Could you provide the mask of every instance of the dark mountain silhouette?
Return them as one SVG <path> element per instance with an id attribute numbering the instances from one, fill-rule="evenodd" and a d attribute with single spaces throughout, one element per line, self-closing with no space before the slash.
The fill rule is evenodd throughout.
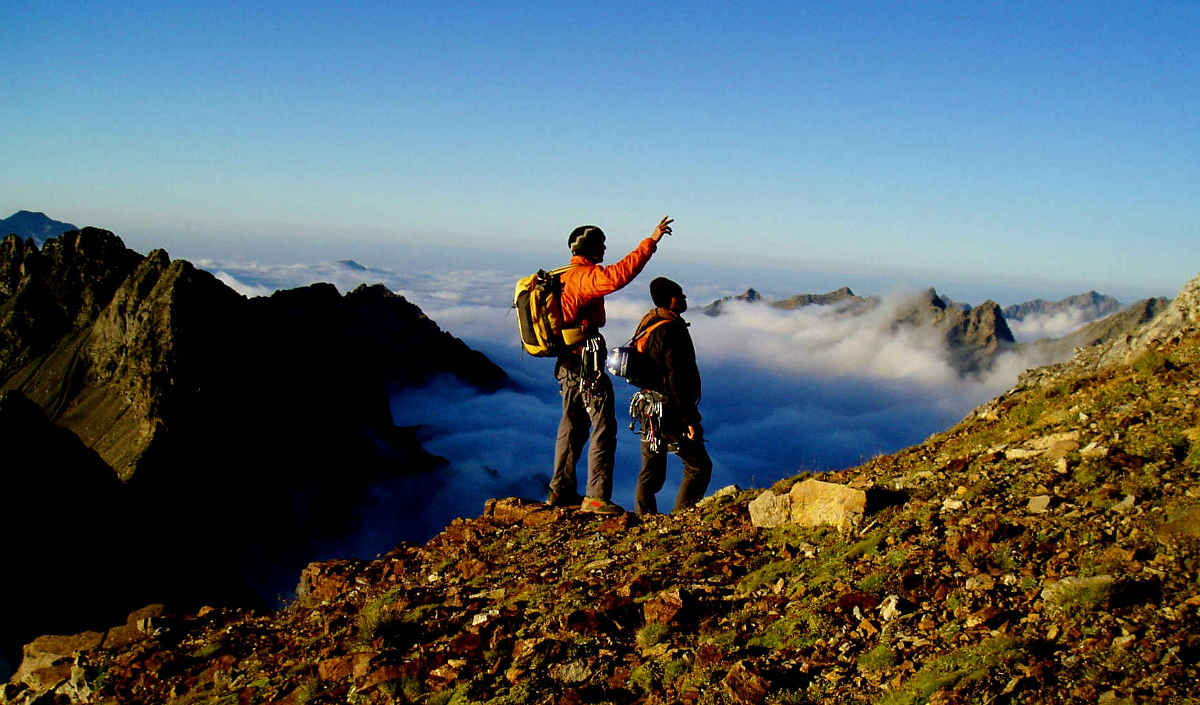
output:
<path id="1" fill-rule="evenodd" d="M 71 230 L 77 230 L 76 226 L 71 224 L 52 220 L 43 213 L 20 210 L 9 217 L 0 221 L 0 237 L 10 234 L 14 234 L 23 239 L 33 239 L 39 246 L 49 239 Z"/>
<path id="2" fill-rule="evenodd" d="M 4 412 L 13 418 L 3 448 L 5 494 L 13 500 L 0 520 L 0 528 L 29 551 L 64 556 L 79 553 L 99 562 L 97 570 L 79 572 L 74 562 L 60 560 L 3 585 L 5 604 L 26 604 L 29 615 L 95 619 L 101 613 L 151 601 L 253 601 L 270 585 L 285 589 L 295 568 L 357 530 L 358 513 L 376 482 L 399 474 L 428 471 L 441 462 L 421 449 L 415 430 L 393 426 L 388 393 L 448 373 L 486 392 L 508 384 L 504 371 L 429 320 L 418 308 L 381 286 L 362 286 L 342 297 L 331 284 L 319 284 L 247 300 L 207 273 L 158 249 L 143 258 L 110 232 L 87 227 L 50 240 L 42 248 L 13 236 L 0 242 L 0 391 L 7 390 Z M 48 626 L 5 620 L 2 638 L 8 645 Z M 88 600 L 47 603 L 61 584 L 87 594 Z M 58 526 L 79 528 L 74 542 L 58 543 L 63 533 L 38 530 L 48 519 Z M 108 467 L 109 480 L 95 478 L 98 467 Z"/>

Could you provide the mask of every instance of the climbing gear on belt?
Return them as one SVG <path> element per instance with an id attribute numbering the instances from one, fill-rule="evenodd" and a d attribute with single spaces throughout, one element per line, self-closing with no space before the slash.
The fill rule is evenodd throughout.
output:
<path id="1" fill-rule="evenodd" d="M 581 353 L 580 377 L 579 382 L 581 395 L 588 413 L 594 413 L 601 405 L 600 403 L 606 391 L 600 384 L 603 373 L 603 361 L 605 357 L 606 347 L 603 337 L 597 334 L 585 339 Z"/>
<path id="2" fill-rule="evenodd" d="M 661 393 L 651 390 L 641 390 L 633 395 L 630 404 L 630 430 L 641 436 L 642 440 L 649 445 L 651 452 L 658 453 L 665 443 L 668 451 L 674 452 L 678 450 L 678 444 L 674 441 L 666 438 L 663 433 L 663 425 L 664 413 L 667 402 L 666 397 Z"/>

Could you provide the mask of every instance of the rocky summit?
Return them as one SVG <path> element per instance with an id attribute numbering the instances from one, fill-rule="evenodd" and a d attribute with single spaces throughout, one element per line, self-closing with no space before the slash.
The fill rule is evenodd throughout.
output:
<path id="1" fill-rule="evenodd" d="M 455 703 L 651 703 L 758 704 L 1191 703 L 1200 694 L 1200 302 L 1189 298 L 1199 279 L 1145 330 L 1116 346 L 1087 348 L 1066 363 L 1027 372 L 1017 386 L 923 443 L 820 478 L 790 476 L 765 489 L 724 488 L 688 511 L 676 515 L 599 517 L 516 498 L 491 500 L 477 518 L 456 520 L 425 545 L 401 545 L 376 561 L 338 560 L 311 564 L 301 573 L 296 600 L 275 612 L 207 608 L 183 613 L 152 605 L 97 631 L 36 639 L 25 647 L 23 665 L 0 697 L 3 703 Z"/>

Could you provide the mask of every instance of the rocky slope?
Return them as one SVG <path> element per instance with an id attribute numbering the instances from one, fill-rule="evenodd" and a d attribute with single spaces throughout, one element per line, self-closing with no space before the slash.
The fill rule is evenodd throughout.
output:
<path id="1" fill-rule="evenodd" d="M 1045 339 L 1019 344 L 1018 348 L 1028 355 L 1029 359 L 1038 364 L 1051 364 L 1068 359 L 1077 348 L 1108 344 L 1121 339 L 1154 319 L 1168 307 L 1170 300 L 1165 298 L 1153 298 L 1139 301 L 1123 309 L 1092 322 L 1061 338 Z"/>
<path id="2" fill-rule="evenodd" d="M 79 229 L 74 225 L 54 220 L 47 217 L 44 213 L 22 210 L 5 219 L 0 219 L 0 237 L 13 234 L 22 239 L 32 239 L 39 247 L 49 239 L 70 231 Z"/>
<path id="3" fill-rule="evenodd" d="M 152 605 L 103 632 L 38 639 L 26 648 L 24 665 L 0 702 L 29 704 L 46 692 L 64 702 L 147 703 L 738 703 L 1194 703 L 1200 672 L 1200 312 L 1200 278 L 1139 335 L 1107 348 L 1086 349 L 1069 362 L 1029 372 L 1013 389 L 926 442 L 822 478 L 866 491 L 865 517 L 845 530 L 789 525 L 768 529 L 752 524 L 747 506 L 765 491 L 728 489 L 679 516 L 599 518 L 518 499 L 492 501 L 479 518 L 456 521 L 425 545 L 402 545 L 379 560 L 318 562 L 304 569 L 296 602 L 275 613 L 222 609 L 174 613 Z M 803 477 L 782 479 L 766 492 L 785 492 Z"/>
<path id="4" fill-rule="evenodd" d="M 380 479 L 433 468 L 440 462 L 420 449 L 415 430 L 396 428 L 391 421 L 388 390 L 419 384 L 438 374 L 453 374 L 487 392 L 507 384 L 502 370 L 427 319 L 418 308 L 380 286 L 364 286 L 344 296 L 325 283 L 248 300 L 185 261 L 171 259 L 161 249 L 142 257 L 108 231 L 86 228 L 49 240 L 42 248 L 13 236 L 0 242 L 0 390 L 19 425 L 11 426 L 3 448 L 5 495 L 22 498 L 0 516 L 0 529 L 26 552 L 57 560 L 15 564 L 0 590 L 5 603 L 26 606 L 19 616 L 0 625 L 0 643 L 131 607 L 152 598 L 196 605 L 200 599 L 249 603 L 270 590 L 284 590 L 292 572 L 356 528 L 359 511 Z M 68 584 L 89 599 L 60 601 L 57 597 Z M 87 449 L 63 458 L 53 455 L 67 447 Z M 86 554 L 82 563 L 61 560 L 68 554 Z"/>

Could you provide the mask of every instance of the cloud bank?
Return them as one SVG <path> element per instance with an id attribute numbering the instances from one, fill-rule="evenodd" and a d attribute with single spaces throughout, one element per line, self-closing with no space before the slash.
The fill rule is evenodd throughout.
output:
<path id="1" fill-rule="evenodd" d="M 887 295 L 879 308 L 853 318 L 830 306 L 812 306 L 790 311 L 732 301 L 721 316 L 712 319 L 695 310 L 687 314 L 705 388 L 701 409 L 715 471 L 709 491 L 728 484 L 761 487 L 800 471 L 843 468 L 917 442 L 956 423 L 974 407 L 1010 387 L 1027 362 L 1012 354 L 1002 358 L 988 375 L 968 380 L 958 376 L 934 338 L 911 330 L 893 331 L 890 323 L 910 292 Z M 439 325 L 486 354 L 509 373 L 518 388 L 483 396 L 451 379 L 438 379 L 425 388 L 402 391 L 391 400 L 396 424 L 421 427 L 425 448 L 449 460 L 449 466 L 431 475 L 396 479 L 378 487 L 371 505 L 362 510 L 362 530 L 352 549 L 357 555 L 372 556 L 402 540 L 424 540 L 454 517 L 479 514 L 486 498 L 513 495 L 542 499 L 551 474 L 554 439 L 561 408 L 551 360 L 529 358 L 520 351 L 510 301 L 517 272 L 471 271 L 406 274 L 340 262 L 314 267 L 212 265 L 226 282 L 247 294 L 329 280 L 345 292 L 362 283 L 380 282 L 419 305 Z M 613 501 L 631 508 L 640 458 L 637 436 L 625 430 L 632 386 L 615 378 L 619 432 Z M 623 345 L 650 304 L 641 285 L 608 298 L 606 335 L 610 347 Z M 670 506 L 678 487 L 680 462 L 669 461 L 668 482 L 660 494 L 660 506 Z M 711 282 L 683 283 L 688 292 L 716 288 Z M 586 475 L 586 457 L 578 468 L 581 489 Z"/>
<path id="2" fill-rule="evenodd" d="M 1031 314 L 1019 320 L 1015 319 L 1008 320 L 1009 327 L 1018 342 L 1028 342 L 1048 338 L 1060 338 L 1073 332 L 1085 325 L 1098 319 L 1082 310 L 1070 310 L 1047 314 Z"/>

